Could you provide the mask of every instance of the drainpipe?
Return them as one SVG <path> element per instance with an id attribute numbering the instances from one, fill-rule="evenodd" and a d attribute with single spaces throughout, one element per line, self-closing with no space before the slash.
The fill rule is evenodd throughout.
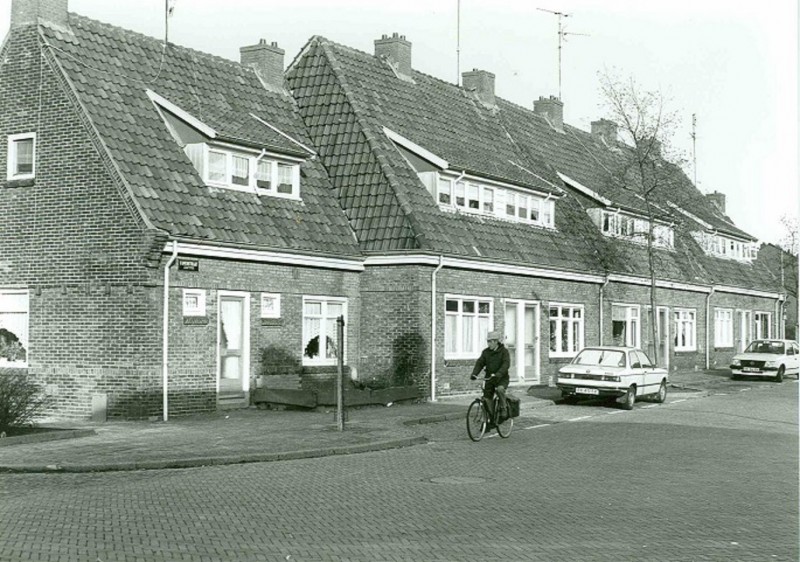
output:
<path id="1" fill-rule="evenodd" d="M 710 348 L 709 350 L 710 342 L 710 302 L 711 298 L 715 292 L 715 287 L 711 287 L 711 291 L 707 294 L 706 307 L 706 318 L 705 341 L 705 368 L 707 371 L 710 367 Z"/>
<path id="2" fill-rule="evenodd" d="M 436 340 L 437 326 L 436 317 L 437 319 L 436 299 L 437 289 L 436 280 L 437 274 L 443 266 L 443 256 L 440 255 L 438 265 L 432 273 L 431 278 L 431 311 L 432 315 L 431 324 L 432 329 L 431 334 L 431 376 L 430 380 L 431 392 L 431 402 L 436 402 Z"/>
<path id="3" fill-rule="evenodd" d="M 172 254 L 169 259 L 164 268 L 163 318 L 162 349 L 162 365 L 163 409 L 163 421 L 168 421 L 168 324 L 169 318 L 168 314 L 169 308 L 169 272 L 170 268 L 177 258 L 178 249 L 177 248 L 177 241 L 173 239 Z"/>
<path id="4" fill-rule="evenodd" d="M 776 325 L 776 333 L 779 339 L 784 339 L 784 327 L 782 306 L 781 305 L 782 301 L 782 297 L 776 299 L 775 307 Z"/>
<path id="5" fill-rule="evenodd" d="M 603 334 L 604 316 L 604 290 L 610 280 L 607 275 L 604 282 L 600 287 L 599 294 L 599 345 L 603 345 L 604 338 Z"/>

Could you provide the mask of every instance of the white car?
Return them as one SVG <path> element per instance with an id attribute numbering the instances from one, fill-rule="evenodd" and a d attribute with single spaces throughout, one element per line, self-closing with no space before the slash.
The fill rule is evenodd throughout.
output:
<path id="1" fill-rule="evenodd" d="M 793 374 L 800 376 L 800 350 L 796 341 L 767 339 L 765 340 L 753 340 L 744 352 L 735 356 L 732 360 L 730 366 L 732 374 L 730 378 L 735 379 L 741 376 L 753 376 L 774 378 L 778 383 L 783 380 L 784 375 Z"/>
<path id="2" fill-rule="evenodd" d="M 656 402 L 663 403 L 667 397 L 668 374 L 667 370 L 654 365 L 642 350 L 628 347 L 602 346 L 583 348 L 570 364 L 560 368 L 556 383 L 566 402 L 574 402 L 579 396 L 592 396 L 622 398 L 622 407 L 628 410 L 632 409 L 636 400 L 646 397 L 653 398 Z"/>

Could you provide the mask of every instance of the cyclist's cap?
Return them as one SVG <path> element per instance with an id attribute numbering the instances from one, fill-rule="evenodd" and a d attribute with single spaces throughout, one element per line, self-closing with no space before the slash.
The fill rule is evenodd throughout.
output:
<path id="1" fill-rule="evenodd" d="M 490 331 L 487 335 L 487 341 L 493 340 L 502 341 L 502 333 L 499 331 Z"/>

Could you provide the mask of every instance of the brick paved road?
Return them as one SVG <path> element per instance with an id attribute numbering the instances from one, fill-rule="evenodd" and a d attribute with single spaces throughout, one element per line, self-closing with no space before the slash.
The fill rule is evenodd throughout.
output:
<path id="1" fill-rule="evenodd" d="M 781 561 L 798 559 L 798 476 L 797 383 L 779 385 L 754 385 L 751 391 L 685 400 L 674 394 L 667 405 L 638 404 L 632 413 L 590 403 L 546 409 L 556 418 L 575 421 L 544 425 L 536 418 L 519 419 L 519 426 L 508 440 L 492 438 L 476 444 L 468 441 L 461 420 L 426 427 L 434 444 L 378 453 L 300 461 L 165 471 L 70 475 L 0 475 L 0 560 L 76 560 L 87 561 L 144 560 L 526 560 Z M 499 499 L 499 508 L 488 511 L 482 506 L 489 490 Z M 492 469 L 495 460 L 504 468 Z"/>

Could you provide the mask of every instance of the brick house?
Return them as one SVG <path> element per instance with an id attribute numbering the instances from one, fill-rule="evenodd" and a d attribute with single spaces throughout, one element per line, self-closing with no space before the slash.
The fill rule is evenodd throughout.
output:
<path id="1" fill-rule="evenodd" d="M 598 121 L 588 133 L 563 123 L 563 105 L 555 98 L 539 98 L 529 110 L 494 96 L 494 75 L 483 70 L 464 73 L 464 88 L 417 72 L 411 66 L 411 43 L 401 36 L 380 38 L 372 55 L 313 36 L 283 74 L 283 50 L 264 41 L 241 49 L 241 61 L 236 63 L 67 13 L 67 0 L 13 0 L 11 30 L 3 46 L 0 71 L 0 158 L 6 158 L 7 177 L 0 190 L 0 317 L 0 370 L 25 372 L 53 398 L 54 415 L 85 416 L 100 408 L 112 416 L 172 415 L 248 404 L 264 357 L 304 371 L 304 384 L 327 378 L 335 361 L 334 319 L 346 316 L 345 359 L 353 377 L 416 385 L 428 398 L 474 390 L 466 377 L 489 329 L 503 329 L 512 355 L 512 385 L 544 384 L 584 345 L 615 342 L 660 350 L 661 362 L 673 369 L 725 365 L 735 351 L 756 336 L 777 335 L 783 295 L 773 273 L 753 266 L 755 239 L 735 226 L 716 203 L 699 193 L 683 174 L 679 188 L 661 197 L 653 227 L 658 239 L 657 343 L 649 340 L 649 277 L 642 233 L 648 222 L 640 201 L 599 172 L 619 152 L 610 122 Z"/>

